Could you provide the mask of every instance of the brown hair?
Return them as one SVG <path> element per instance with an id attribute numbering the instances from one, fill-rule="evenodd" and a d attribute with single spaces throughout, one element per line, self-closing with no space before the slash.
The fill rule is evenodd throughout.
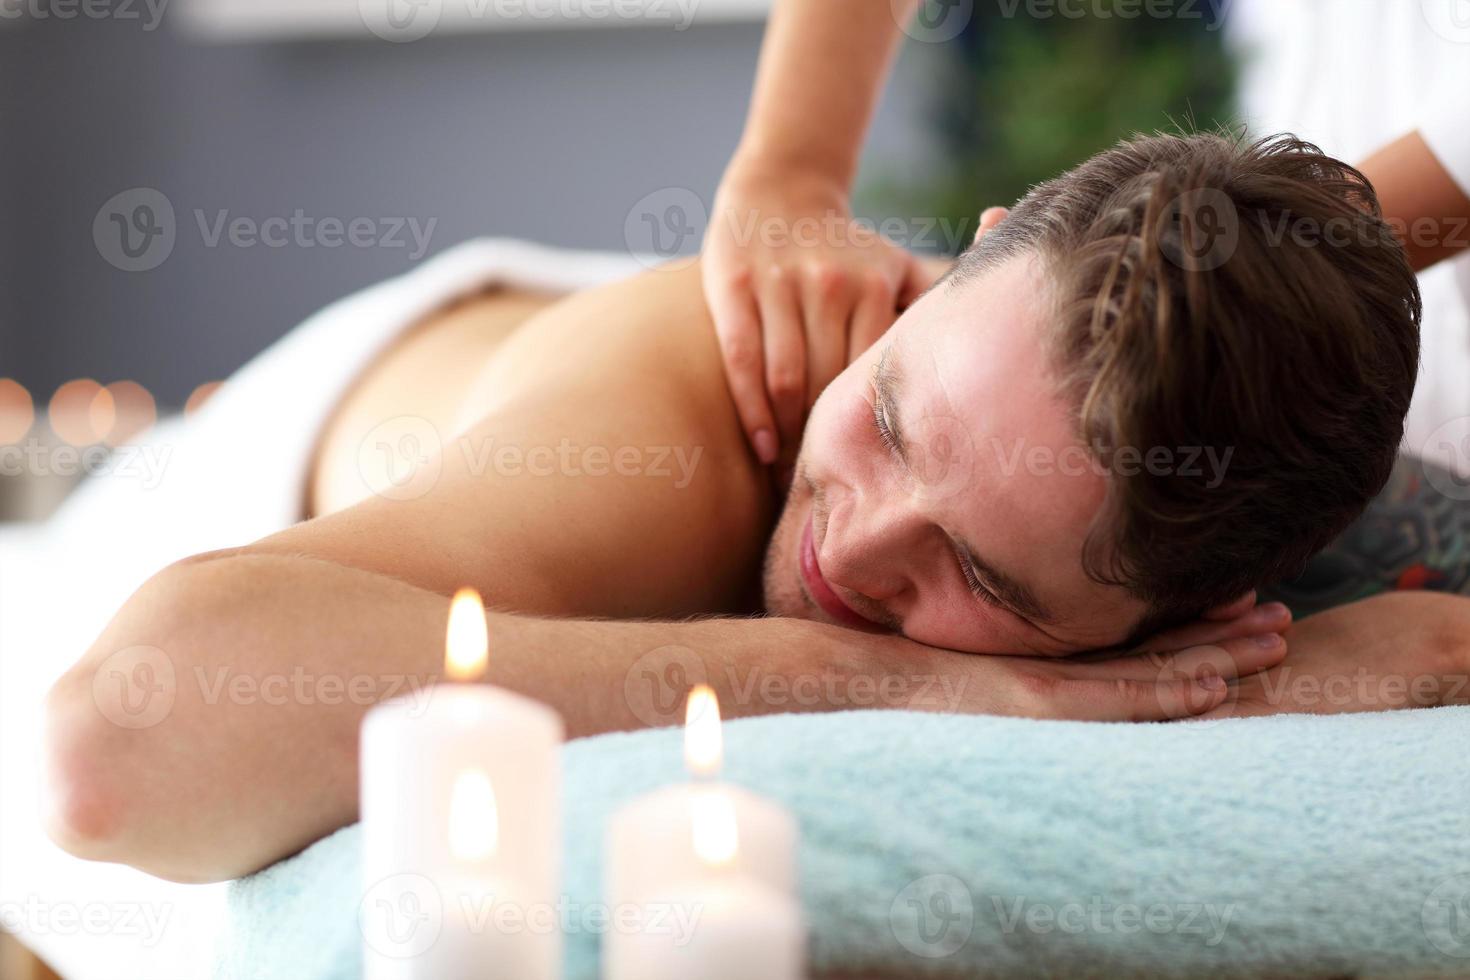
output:
<path id="1" fill-rule="evenodd" d="M 1031 252 L 1043 260 L 1055 305 L 1056 328 L 1048 343 L 1057 380 L 1076 410 L 1077 433 L 1109 473 L 1107 498 L 1084 548 L 1083 563 L 1092 579 L 1125 587 L 1153 610 L 1138 629 L 1139 636 L 1294 574 L 1362 511 L 1390 475 L 1417 374 L 1421 304 L 1417 281 L 1403 250 L 1382 218 L 1375 193 L 1361 172 L 1288 135 L 1251 142 L 1222 134 L 1146 136 L 1124 142 L 1035 189 L 959 259 L 949 281 L 962 283 L 1005 258 Z M 1200 447 L 1231 454 L 1218 483 L 1207 466 L 1199 474 L 1112 465 L 1124 449 Z"/>

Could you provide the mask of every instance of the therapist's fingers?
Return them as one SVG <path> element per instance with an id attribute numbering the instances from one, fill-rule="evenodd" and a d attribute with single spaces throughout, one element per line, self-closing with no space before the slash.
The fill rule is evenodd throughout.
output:
<path id="1" fill-rule="evenodd" d="M 805 422 L 807 382 L 806 347 L 797 285 L 789 271 L 774 265 L 760 285 L 760 314 L 764 340 L 765 382 L 777 426 L 781 458 L 790 461 L 800 441 Z"/>
<path id="2" fill-rule="evenodd" d="M 855 296 L 851 278 L 847 270 L 837 265 L 818 265 L 808 269 L 803 289 L 803 310 L 807 365 L 806 407 L 810 408 L 822 391 L 846 367 L 847 339 Z"/>
<path id="3" fill-rule="evenodd" d="M 953 263 L 952 259 L 940 259 L 909 255 L 907 267 L 898 291 L 897 308 L 900 313 L 913 303 L 941 277 L 945 274 Z"/>
<path id="4" fill-rule="evenodd" d="M 898 315 L 896 307 L 898 286 L 895 275 L 881 268 L 871 267 L 864 272 L 852 316 L 845 363 L 850 364 L 876 343 L 892 324 Z"/>
<path id="5" fill-rule="evenodd" d="M 775 420 L 766 390 L 762 328 L 749 269 L 742 269 L 732 274 L 706 275 L 704 286 L 719 342 L 727 378 L 741 424 L 759 460 L 766 465 L 777 459 L 779 447 Z"/>

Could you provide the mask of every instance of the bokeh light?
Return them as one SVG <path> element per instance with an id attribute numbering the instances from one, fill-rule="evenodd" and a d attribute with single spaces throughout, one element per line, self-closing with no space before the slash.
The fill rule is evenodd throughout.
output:
<path id="1" fill-rule="evenodd" d="M 156 421 L 155 398 L 138 382 L 124 380 L 110 384 L 96 393 L 89 410 L 92 430 L 96 437 L 110 446 L 121 445 L 148 428 Z"/>
<path id="2" fill-rule="evenodd" d="M 8 445 L 20 442 L 29 433 L 34 421 L 34 408 L 32 398 L 29 392 L 23 385 L 9 378 L 0 378 L 0 444 Z"/>
<path id="3" fill-rule="evenodd" d="M 185 415 L 190 415 L 199 410 L 222 385 L 223 381 L 211 381 L 201 384 L 195 388 L 186 401 L 184 408 Z"/>
<path id="4" fill-rule="evenodd" d="M 51 428 L 58 438 L 75 446 L 91 445 L 99 441 L 99 434 L 94 428 L 92 406 L 103 386 L 94 380 L 85 378 L 68 381 L 59 386 L 53 394 L 48 405 L 48 420 Z"/>

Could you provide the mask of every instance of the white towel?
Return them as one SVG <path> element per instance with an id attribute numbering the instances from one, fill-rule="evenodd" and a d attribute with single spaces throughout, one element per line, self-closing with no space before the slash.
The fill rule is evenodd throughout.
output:
<path id="1" fill-rule="evenodd" d="M 192 980 L 209 975 L 223 916 L 223 887 L 172 885 L 125 867 L 80 861 L 55 848 L 41 830 L 38 762 L 42 696 L 49 686 L 83 652 L 133 590 L 157 570 L 189 554 L 247 543 L 301 520 L 310 457 L 320 428 L 347 387 L 386 345 L 423 317 L 465 295 L 499 284 L 557 293 L 596 285 L 639 271 L 641 261 L 628 255 L 557 250 L 515 240 L 491 239 L 466 242 L 398 278 L 370 287 L 320 311 L 233 375 L 201 410 L 188 418 L 166 420 L 117 452 L 104 472 L 87 480 L 44 527 L 7 528 L 0 535 L 0 741 L 6 756 L 0 774 L 0 923 L 69 977 L 139 980 Z"/>

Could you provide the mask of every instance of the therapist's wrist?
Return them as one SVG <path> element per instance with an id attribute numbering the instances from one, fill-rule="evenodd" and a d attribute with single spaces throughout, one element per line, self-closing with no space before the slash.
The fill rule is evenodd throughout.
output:
<path id="1" fill-rule="evenodd" d="M 732 211 L 738 227 L 747 227 L 752 218 L 789 219 L 799 216 L 814 215 L 851 218 L 850 198 L 846 185 L 826 173 L 762 160 L 747 159 L 730 165 L 717 191 L 713 207 L 716 212 Z"/>
<path id="2" fill-rule="evenodd" d="M 849 197 L 856 170 L 856 161 L 829 146 L 810 145 L 788 140 L 767 140 L 757 136 L 747 136 L 736 150 L 726 170 L 722 185 L 737 180 L 776 179 L 823 187 L 839 194 L 845 200 Z"/>

